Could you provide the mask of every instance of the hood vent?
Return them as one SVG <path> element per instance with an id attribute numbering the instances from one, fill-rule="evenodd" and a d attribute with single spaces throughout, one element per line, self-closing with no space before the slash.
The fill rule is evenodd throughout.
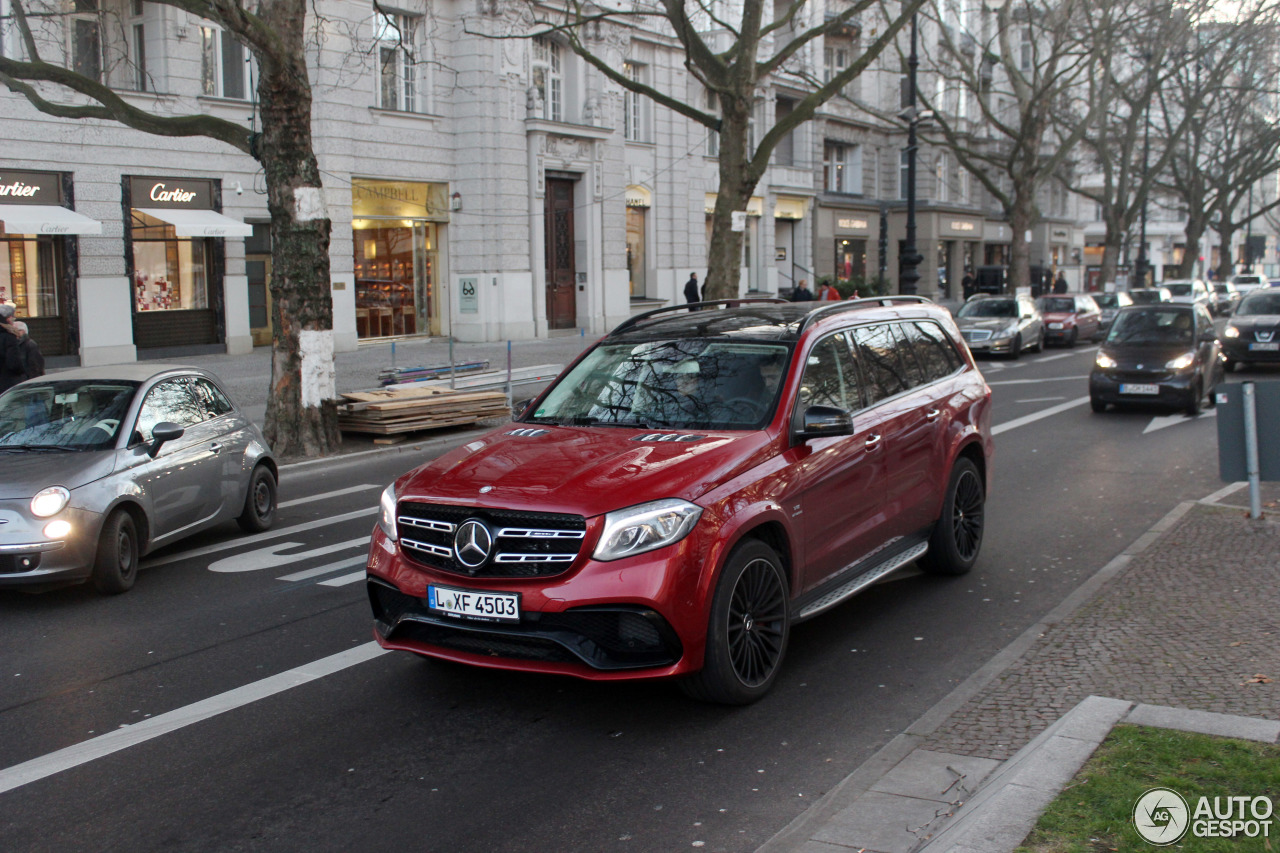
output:
<path id="1" fill-rule="evenodd" d="M 549 430 L 537 428 L 520 428 L 504 433 L 507 435 L 525 437 L 535 437 L 548 434 Z"/>
<path id="2" fill-rule="evenodd" d="M 706 437 L 702 435 L 669 433 L 650 433 L 633 438 L 632 440 L 646 442 L 696 442 Z"/>

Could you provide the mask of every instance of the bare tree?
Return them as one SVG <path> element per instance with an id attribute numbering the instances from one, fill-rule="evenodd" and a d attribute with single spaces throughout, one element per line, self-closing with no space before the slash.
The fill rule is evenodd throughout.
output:
<path id="1" fill-rule="evenodd" d="M 496 37 L 525 39 L 558 32 L 571 49 L 615 84 L 649 98 L 718 134 L 719 185 L 708 252 L 707 299 L 737 297 L 743 234 L 732 230 L 732 212 L 744 211 L 778 144 L 866 69 L 894 40 L 925 0 L 903 0 L 851 63 L 820 85 L 810 85 L 813 76 L 803 73 L 800 58 L 809 46 L 828 36 L 847 33 L 851 29 L 870 32 L 866 24 L 884 10 L 880 0 L 851 0 L 834 8 L 801 0 L 775 3 L 753 0 L 735 2 L 660 0 L 631 4 L 627 11 L 614 11 L 572 0 L 560 9 L 528 3 L 519 5 L 510 31 Z M 683 46 L 687 71 L 713 96 L 715 110 L 695 102 L 685 90 L 666 91 L 628 77 L 599 47 L 601 29 L 609 27 L 649 27 L 672 35 Z M 752 147 L 750 128 L 759 91 L 773 80 L 800 82 L 809 93 L 798 99 L 792 110 L 757 132 L 758 142 Z"/>
<path id="2" fill-rule="evenodd" d="M 154 0 L 219 24 L 251 50 L 258 66 L 257 94 L 263 131 L 252 135 L 247 127 L 208 114 L 161 116 L 132 105 L 102 80 L 100 69 L 73 70 L 41 57 L 42 35 L 32 19 L 58 26 L 61 7 L 44 0 L 10 0 L 13 20 L 23 45 L 23 58 L 0 56 L 0 81 L 43 113 L 63 118 L 109 120 L 158 136 L 212 138 L 254 156 L 264 169 L 272 236 L 273 358 L 265 433 L 274 450 L 282 456 L 329 454 L 340 442 L 334 405 L 332 315 L 328 253 L 331 223 L 324 209 L 320 175 L 313 146 L 311 127 L 312 98 L 306 58 L 308 4 L 303 0 L 260 0 L 253 11 L 233 0 Z"/>

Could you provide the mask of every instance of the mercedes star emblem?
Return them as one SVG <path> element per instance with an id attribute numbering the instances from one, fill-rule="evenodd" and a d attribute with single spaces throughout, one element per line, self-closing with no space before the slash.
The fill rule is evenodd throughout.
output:
<path id="1" fill-rule="evenodd" d="M 494 542 L 492 533 L 484 523 L 476 519 L 469 519 L 458 528 L 454 538 L 454 553 L 458 563 L 472 573 L 481 567 L 489 558 Z"/>

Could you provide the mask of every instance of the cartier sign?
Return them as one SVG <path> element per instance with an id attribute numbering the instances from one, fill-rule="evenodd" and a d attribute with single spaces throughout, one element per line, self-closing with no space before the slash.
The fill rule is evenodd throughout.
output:
<path id="1" fill-rule="evenodd" d="M 7 170 L 0 170 L 0 204 L 31 204 L 62 205 L 61 178 L 60 173 Z"/>
<path id="2" fill-rule="evenodd" d="M 185 209 L 213 209 L 213 181 L 205 179 L 165 178 L 146 177 L 131 177 L 132 207 L 139 208 Z"/>

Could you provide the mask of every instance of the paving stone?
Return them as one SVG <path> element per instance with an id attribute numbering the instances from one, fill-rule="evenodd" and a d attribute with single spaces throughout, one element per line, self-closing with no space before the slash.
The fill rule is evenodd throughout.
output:
<path id="1" fill-rule="evenodd" d="M 876 792 L 867 792 L 860 796 L 848 807 L 833 817 L 824 828 L 811 838 L 815 841 L 846 844 L 856 849 L 861 847 L 880 853 L 908 853 L 918 845 L 922 837 L 937 829 L 950 813 L 948 806 L 934 801 Z"/>
<path id="2" fill-rule="evenodd" d="M 982 781 L 1000 763 L 994 760 L 923 750 L 916 750 L 877 782 L 869 790 L 947 803 L 967 800 Z"/>
<path id="3" fill-rule="evenodd" d="M 1015 785 L 1009 785 L 1002 788 L 981 811 L 965 816 L 955 824 L 949 827 L 921 849 L 921 853 L 948 853 L 948 851 L 971 850 L 993 853 L 1012 850 L 1019 845 L 1057 793 Z"/>

